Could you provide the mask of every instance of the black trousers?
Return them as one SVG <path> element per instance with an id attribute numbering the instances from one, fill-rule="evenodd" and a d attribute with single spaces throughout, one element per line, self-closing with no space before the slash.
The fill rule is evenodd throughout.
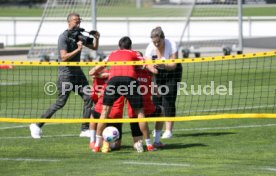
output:
<path id="1" fill-rule="evenodd" d="M 84 74 L 83 73 L 79 73 L 78 75 L 71 76 L 63 75 L 59 75 L 57 83 L 58 92 L 58 96 L 56 102 L 50 106 L 48 110 L 40 117 L 49 119 L 53 116 L 55 112 L 62 108 L 63 108 L 67 101 L 71 92 L 71 91 L 76 91 L 81 98 L 82 98 L 84 102 L 83 109 L 83 118 L 90 118 L 91 112 L 92 102 L 91 98 L 89 94 L 85 94 L 84 89 L 85 88 L 87 89 L 89 85 L 87 80 Z M 81 130 L 84 130 L 89 129 L 89 123 L 82 123 L 81 128 Z M 45 124 L 43 123 L 38 123 L 38 126 L 41 127 Z M 72 85 L 72 89 L 73 90 L 69 90 L 70 88 Z M 75 87 L 79 87 L 76 90 L 75 89 Z M 64 90 L 68 90 L 70 91 L 64 91 Z"/>
<path id="2" fill-rule="evenodd" d="M 153 97 L 153 101 L 156 106 L 160 105 L 164 107 L 165 115 L 165 116 L 170 117 L 175 117 L 176 113 L 176 106 L 175 104 L 177 96 L 177 83 L 181 81 L 182 77 L 182 65 L 178 63 L 176 69 L 172 71 L 168 71 L 160 69 L 157 71 L 159 71 L 157 75 L 155 76 L 157 85 L 160 86 L 164 85 L 165 86 L 168 88 L 168 93 L 165 95 L 161 95 L 160 97 L 154 96 Z M 160 90 L 163 94 L 165 92 L 165 88 Z"/>

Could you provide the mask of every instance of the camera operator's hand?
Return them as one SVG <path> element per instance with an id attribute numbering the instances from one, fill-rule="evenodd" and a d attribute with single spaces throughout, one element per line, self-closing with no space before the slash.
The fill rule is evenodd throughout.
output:
<path id="1" fill-rule="evenodd" d="M 100 37 L 100 33 L 97 31 L 96 30 L 94 35 L 93 35 L 95 39 L 99 39 Z"/>
<path id="2" fill-rule="evenodd" d="M 93 50 L 97 50 L 99 45 L 99 43 L 100 33 L 98 31 L 94 30 L 93 30 L 88 33 L 94 37 L 94 41 L 92 45 L 88 45 L 87 47 Z"/>
<path id="3" fill-rule="evenodd" d="M 78 47 L 77 50 L 80 51 L 82 50 L 83 46 L 83 45 L 82 41 L 78 41 L 77 43 Z"/>
<path id="4" fill-rule="evenodd" d="M 100 33 L 98 31 L 94 30 L 90 31 L 89 34 L 93 36 L 95 39 L 99 39 L 100 37 Z"/>

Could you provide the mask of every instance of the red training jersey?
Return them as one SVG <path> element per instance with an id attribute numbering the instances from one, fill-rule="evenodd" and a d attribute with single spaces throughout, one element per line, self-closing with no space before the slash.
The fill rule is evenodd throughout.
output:
<path id="1" fill-rule="evenodd" d="M 145 59 L 139 54 L 135 51 L 131 50 L 116 50 L 109 55 L 108 60 L 109 61 L 140 61 Z M 110 70 L 110 74 L 109 79 L 116 76 L 125 76 L 137 79 L 137 75 L 136 73 L 135 66 L 133 65 L 125 65 L 121 66 L 111 66 Z"/>
<path id="2" fill-rule="evenodd" d="M 99 95 L 103 94 L 104 88 L 105 87 L 108 80 L 108 77 L 104 78 L 100 78 L 96 77 L 97 78 L 94 78 L 92 86 L 91 97 L 92 100 L 94 104 L 96 104 L 99 98 Z M 105 70 L 100 73 L 100 74 L 103 73 L 109 73 L 109 70 Z"/>
<path id="3" fill-rule="evenodd" d="M 136 70 L 137 74 L 137 79 L 141 88 L 138 90 L 142 93 L 144 111 L 145 115 L 151 115 L 154 111 L 155 113 L 156 108 L 152 101 L 151 97 L 152 97 L 151 91 L 151 87 L 150 87 L 152 80 L 152 74 L 147 71 L 147 70 L 142 69 L 138 69 Z M 137 117 L 134 110 L 133 110 L 128 101 L 128 116 L 131 117 Z"/>

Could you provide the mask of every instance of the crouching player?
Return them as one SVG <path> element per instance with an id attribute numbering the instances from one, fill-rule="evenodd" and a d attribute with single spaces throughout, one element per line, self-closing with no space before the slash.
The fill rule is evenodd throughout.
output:
<path id="1" fill-rule="evenodd" d="M 136 65 L 124 65 L 120 66 L 110 66 L 110 75 L 108 79 L 107 86 L 104 92 L 103 99 L 103 105 L 101 114 L 100 119 L 107 119 L 114 102 L 123 95 L 129 102 L 131 106 L 136 112 L 138 118 L 144 118 L 144 111 L 142 101 L 142 96 L 138 94 L 137 90 L 138 84 L 136 72 Z M 108 57 L 108 61 L 140 61 L 144 60 L 144 58 L 136 52 L 132 50 L 132 42 L 129 37 L 125 36 L 120 39 L 118 44 L 119 48 L 118 50 L 112 52 Z M 147 144 L 150 143 L 150 136 L 148 127 L 147 123 L 143 122 L 139 122 L 139 127 L 143 134 L 143 138 L 148 141 Z M 99 138 L 96 139 L 95 147 L 99 147 L 100 143 L 100 138 L 104 129 L 106 124 L 102 123 L 98 123 L 96 135 L 97 134 Z M 93 72 L 96 73 L 103 69 L 105 67 L 99 67 Z M 121 86 L 127 89 L 123 94 L 120 90 Z M 157 69 L 154 69 L 152 73 L 157 72 Z M 92 76 L 94 74 L 88 73 Z"/>
<path id="2" fill-rule="evenodd" d="M 94 72 L 93 67 L 90 73 L 95 75 L 92 76 L 93 80 L 93 91 L 91 97 L 93 101 L 95 104 L 94 108 L 92 110 L 91 118 L 98 119 L 99 119 L 101 111 L 102 111 L 103 99 L 103 95 L 104 89 L 106 86 L 107 79 L 109 75 L 108 70 L 104 70 L 96 74 L 94 74 Z M 111 150 L 120 149 L 121 145 L 122 133 L 122 123 L 114 123 L 110 124 L 107 124 L 107 126 L 113 126 L 117 128 L 120 134 L 120 136 L 118 140 L 113 143 L 111 143 L 103 142 L 102 148 L 102 152 L 107 153 L 111 148 Z M 131 123 L 130 126 L 132 134 L 134 144 L 134 148 L 139 152 L 143 152 L 143 145 L 137 142 L 143 139 L 142 133 L 139 127 L 139 123 Z M 111 111 L 108 117 L 112 119 L 122 118 L 123 116 L 124 101 L 125 99 L 122 95 L 120 98 L 115 101 L 111 109 Z M 101 149 L 99 147 L 95 147 L 96 139 L 96 135 L 97 123 L 90 123 L 90 127 L 91 135 L 89 146 L 92 150 L 93 152 L 97 152 Z M 97 136 L 97 138 L 101 138 L 101 136 Z M 101 146 L 99 145 L 97 144 L 97 146 Z M 102 140 L 97 140 L 100 141 Z"/>
<path id="3" fill-rule="evenodd" d="M 137 75 L 137 79 L 139 83 L 139 93 L 144 96 L 142 96 L 143 101 L 144 113 L 146 117 L 159 117 L 164 116 L 164 110 L 162 106 L 155 106 L 152 101 L 151 96 L 152 98 L 152 92 L 157 91 L 153 88 L 155 88 L 152 84 L 152 73 L 145 69 L 137 69 L 136 71 Z M 160 136 L 163 126 L 163 122 L 156 122 L 155 125 L 155 129 L 156 133 L 153 146 L 156 148 L 163 148 L 165 145 L 160 142 Z M 131 107 L 129 103 L 128 104 L 128 116 L 131 118 L 137 118 L 137 116 L 134 111 Z"/>

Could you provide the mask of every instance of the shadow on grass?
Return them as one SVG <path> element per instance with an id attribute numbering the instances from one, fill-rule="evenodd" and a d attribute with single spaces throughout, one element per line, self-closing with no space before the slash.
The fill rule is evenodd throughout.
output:
<path id="1" fill-rule="evenodd" d="M 186 144 L 180 143 L 172 143 L 174 144 L 169 144 L 165 146 L 164 150 L 173 149 L 182 149 L 186 148 L 201 147 L 205 147 L 209 146 L 201 143 L 198 143 Z"/>
<path id="2" fill-rule="evenodd" d="M 229 132 L 209 132 L 207 133 L 200 133 L 184 134 L 176 134 L 173 136 L 178 137 L 194 137 L 209 136 L 216 136 L 231 135 L 235 134 L 237 133 Z"/>
<path id="3" fill-rule="evenodd" d="M 175 143 L 171 144 L 166 144 L 166 146 L 162 149 L 157 149 L 159 150 L 163 150 L 178 149 L 188 148 L 197 147 L 205 147 L 209 146 L 201 143 L 198 143 L 186 144 L 180 143 Z M 121 150 L 129 149 L 130 150 L 134 148 L 131 146 L 123 145 L 121 148 Z"/>

